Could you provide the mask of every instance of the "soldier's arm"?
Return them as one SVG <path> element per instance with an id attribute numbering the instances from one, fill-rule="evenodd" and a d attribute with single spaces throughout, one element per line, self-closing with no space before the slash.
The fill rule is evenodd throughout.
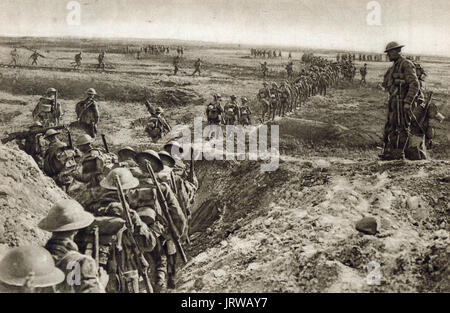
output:
<path id="1" fill-rule="evenodd" d="M 420 84 L 418 79 L 416 73 L 415 67 L 412 62 L 408 61 L 404 61 L 404 70 L 405 80 L 408 85 L 408 92 L 406 96 L 405 97 L 404 101 L 406 105 L 412 105 L 412 103 L 414 99 L 417 95 L 419 91 L 420 87 Z"/>
<path id="2" fill-rule="evenodd" d="M 79 285 L 75 284 L 75 291 L 79 293 L 105 293 L 104 286 L 101 285 L 100 280 L 98 274 L 96 263 L 94 259 L 86 255 L 80 262 L 80 266 L 81 278 Z"/>
<path id="3" fill-rule="evenodd" d="M 186 228 L 187 221 L 185 216 L 174 193 L 171 190 L 169 186 L 164 182 L 161 186 L 161 190 L 165 197 L 167 205 L 168 210 L 173 220 L 174 224 L 177 229 L 180 236 L 182 235 L 182 231 Z"/>
<path id="4" fill-rule="evenodd" d="M 99 115 L 98 104 L 94 102 L 94 118 L 96 123 L 98 123 L 99 119 Z"/>

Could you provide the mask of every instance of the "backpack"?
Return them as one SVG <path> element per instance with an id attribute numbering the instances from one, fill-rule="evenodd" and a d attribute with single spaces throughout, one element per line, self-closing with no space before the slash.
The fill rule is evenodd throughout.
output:
<path id="1" fill-rule="evenodd" d="M 153 138 L 161 136 L 163 132 L 163 128 L 162 124 L 158 118 L 154 117 L 151 117 L 148 125 L 145 130 L 146 130 L 147 133 Z"/>
<path id="2" fill-rule="evenodd" d="M 217 118 L 219 115 L 219 113 L 217 109 L 213 104 L 209 104 L 208 107 L 208 118 L 213 119 Z"/>

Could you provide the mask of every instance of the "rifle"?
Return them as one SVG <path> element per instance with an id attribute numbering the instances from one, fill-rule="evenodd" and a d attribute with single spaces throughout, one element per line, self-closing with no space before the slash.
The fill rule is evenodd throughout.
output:
<path id="1" fill-rule="evenodd" d="M 97 224 L 93 229 L 94 239 L 94 257 L 98 271 L 100 271 L 99 254 L 99 246 L 100 248 L 99 239 L 99 228 Z"/>
<path id="2" fill-rule="evenodd" d="M 188 181 L 194 184 L 194 148 L 191 147 L 190 170 L 188 177 Z"/>
<path id="3" fill-rule="evenodd" d="M 108 145 L 106 139 L 105 134 L 101 134 L 102 139 L 105 149 L 107 153 L 110 153 Z"/>
<path id="4" fill-rule="evenodd" d="M 55 92 L 54 101 L 54 105 L 52 106 L 52 110 L 55 115 L 56 108 L 57 110 L 57 91 Z M 56 122 L 58 126 L 60 124 L 60 120 L 59 113 L 61 112 L 56 112 L 59 115 L 56 118 Z"/>
<path id="5" fill-rule="evenodd" d="M 147 271 L 149 265 L 145 258 L 144 254 L 142 249 L 136 240 L 134 236 L 134 226 L 130 214 L 130 209 L 128 204 L 125 198 L 122 187 L 119 177 L 116 176 L 116 185 L 118 196 L 122 205 L 122 217 L 125 221 L 129 234 L 129 238 L 133 247 L 132 251 L 135 257 L 138 269 L 139 275 L 143 278 L 147 292 L 148 293 L 153 293 L 153 288 L 150 282 Z"/>
<path id="6" fill-rule="evenodd" d="M 24 139 L 29 136 L 32 135 L 36 135 L 41 133 L 45 133 L 47 131 L 51 129 L 59 130 L 60 129 L 66 128 L 65 124 L 60 126 L 56 126 L 38 129 L 38 130 L 29 131 L 15 132 L 11 133 L 5 138 L 1 139 L 1 143 L 5 144 L 15 139 L 20 140 Z"/>
<path id="7" fill-rule="evenodd" d="M 67 147 L 71 150 L 73 150 L 73 143 L 71 134 L 70 130 L 66 130 L 68 131 L 68 140 L 69 146 Z"/>
<path id="8" fill-rule="evenodd" d="M 161 202 L 162 211 L 166 220 L 167 220 L 170 232 L 172 236 L 174 242 L 181 255 L 182 259 L 184 263 L 187 263 L 187 258 L 185 253 L 178 239 L 180 236 L 175 226 L 172 218 L 168 210 L 167 203 L 164 194 L 163 194 L 151 165 L 150 165 L 148 161 L 146 164 L 147 170 L 151 175 L 159 196 L 162 201 Z"/>

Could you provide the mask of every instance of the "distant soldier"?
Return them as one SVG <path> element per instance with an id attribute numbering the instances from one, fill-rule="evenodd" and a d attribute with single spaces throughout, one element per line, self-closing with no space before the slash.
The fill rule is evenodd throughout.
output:
<path id="1" fill-rule="evenodd" d="M 149 123 L 145 129 L 145 130 L 149 135 L 152 139 L 155 142 L 162 138 L 165 134 L 171 131 L 171 127 L 170 126 L 166 120 L 163 115 L 163 110 L 161 107 L 157 107 L 155 111 L 155 114 L 150 118 Z"/>
<path id="2" fill-rule="evenodd" d="M 367 67 L 367 66 L 366 62 L 363 67 L 360 68 L 360 72 L 361 78 L 360 84 L 366 84 Z"/>
<path id="3" fill-rule="evenodd" d="M 195 65 L 194 63 L 195 69 L 192 75 L 193 76 L 197 73 L 198 73 L 200 77 L 201 73 L 200 70 L 201 66 L 201 62 L 200 58 L 198 58 L 195 63 Z"/>
<path id="4" fill-rule="evenodd" d="M 265 118 L 265 116 L 267 113 L 270 119 L 270 98 L 271 92 L 270 94 L 270 89 L 268 86 L 267 82 L 263 82 L 263 88 L 260 89 L 257 96 L 257 99 L 261 107 L 262 111 L 261 122 L 264 122 Z"/>
<path id="5" fill-rule="evenodd" d="M 104 59 L 105 57 L 105 52 L 103 51 L 99 54 L 98 59 L 98 68 L 102 68 L 104 71 L 105 67 Z"/>
<path id="6" fill-rule="evenodd" d="M 18 56 L 17 48 L 14 48 L 11 52 L 11 60 L 10 65 L 13 64 L 15 68 L 17 66 Z"/>
<path id="7" fill-rule="evenodd" d="M 175 58 L 174 56 L 173 62 L 174 70 L 174 75 L 178 75 L 177 74 L 179 70 L 180 61 L 180 57 L 178 54 Z"/>
<path id="8" fill-rule="evenodd" d="M 287 74 L 288 79 L 291 79 L 293 75 L 293 63 L 292 61 L 288 63 L 285 68 L 286 68 Z"/>
<path id="9" fill-rule="evenodd" d="M 267 76 L 268 70 L 267 63 L 266 61 L 263 63 L 261 63 L 261 70 L 264 78 L 268 77 Z"/>
<path id="10" fill-rule="evenodd" d="M 291 59 L 292 59 L 291 51 L 290 53 L 289 51 L 288 58 Z"/>
<path id="11" fill-rule="evenodd" d="M 40 54 L 39 54 L 35 49 L 30 57 L 31 60 L 32 58 L 32 64 L 30 65 L 38 65 L 37 62 L 39 57 L 44 57 Z"/>
<path id="12" fill-rule="evenodd" d="M 61 118 L 63 114 L 61 104 L 57 102 L 57 90 L 54 88 L 48 88 L 46 92 L 46 96 L 40 98 L 38 103 L 32 112 L 32 116 L 35 121 L 39 121 L 45 127 L 53 126 L 58 125 Z"/>
<path id="13" fill-rule="evenodd" d="M 58 286 L 58 291 L 64 293 L 104 293 L 108 278 L 105 272 L 100 270 L 92 257 L 80 253 L 77 245 L 74 240 L 77 232 L 91 225 L 94 221 L 94 216 L 90 213 L 86 212 L 82 206 L 76 201 L 71 199 L 65 199 L 53 205 L 45 218 L 40 221 L 39 228 L 52 233 L 51 237 L 47 242 L 45 247 L 52 255 L 57 267 L 63 271 L 67 278 L 64 283 Z M 74 269 L 79 269 L 74 276 Z"/>
<path id="14" fill-rule="evenodd" d="M 85 130 L 87 134 L 94 138 L 97 133 L 97 125 L 99 121 L 99 110 L 98 105 L 95 100 L 96 92 L 92 87 L 87 90 L 87 98 L 77 103 L 75 110 L 77 117 L 81 127 Z"/>
<path id="15" fill-rule="evenodd" d="M 278 55 L 278 57 L 282 58 L 280 57 L 282 57 L 282 53 L 280 49 Z"/>
<path id="16" fill-rule="evenodd" d="M 227 103 L 224 107 L 224 112 L 225 124 L 228 125 L 234 125 L 238 120 L 239 122 L 239 106 L 237 102 L 237 96 L 233 95 L 230 97 L 231 101 Z"/>
<path id="17" fill-rule="evenodd" d="M 240 119 L 239 124 L 242 125 L 251 125 L 251 116 L 252 112 L 248 104 L 248 100 L 246 97 L 242 97 L 241 99 L 240 114 Z"/>
<path id="18" fill-rule="evenodd" d="M 222 122 L 223 109 L 220 102 L 220 94 L 214 94 L 214 101 L 211 103 L 209 103 L 206 109 L 207 120 L 209 125 L 210 124 L 218 125 Z"/>
<path id="19" fill-rule="evenodd" d="M 27 246 L 11 248 L 2 256 L 0 254 L 0 293 L 27 293 L 56 292 L 56 286 L 65 280 L 65 273 L 55 266 L 55 262 L 50 253 L 45 248 L 32 245 Z"/>
<path id="20" fill-rule="evenodd" d="M 82 52 L 80 51 L 79 53 L 75 55 L 75 62 L 74 69 L 79 69 L 81 66 L 82 56 Z"/>

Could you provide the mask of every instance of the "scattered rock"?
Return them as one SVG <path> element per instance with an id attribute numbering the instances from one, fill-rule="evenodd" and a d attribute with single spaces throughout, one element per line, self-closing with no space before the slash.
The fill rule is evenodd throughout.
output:
<path id="1" fill-rule="evenodd" d="M 355 226 L 357 230 L 365 234 L 372 235 L 374 235 L 378 232 L 377 227 L 377 221 L 372 217 L 365 217 L 363 218 L 357 222 Z"/>

